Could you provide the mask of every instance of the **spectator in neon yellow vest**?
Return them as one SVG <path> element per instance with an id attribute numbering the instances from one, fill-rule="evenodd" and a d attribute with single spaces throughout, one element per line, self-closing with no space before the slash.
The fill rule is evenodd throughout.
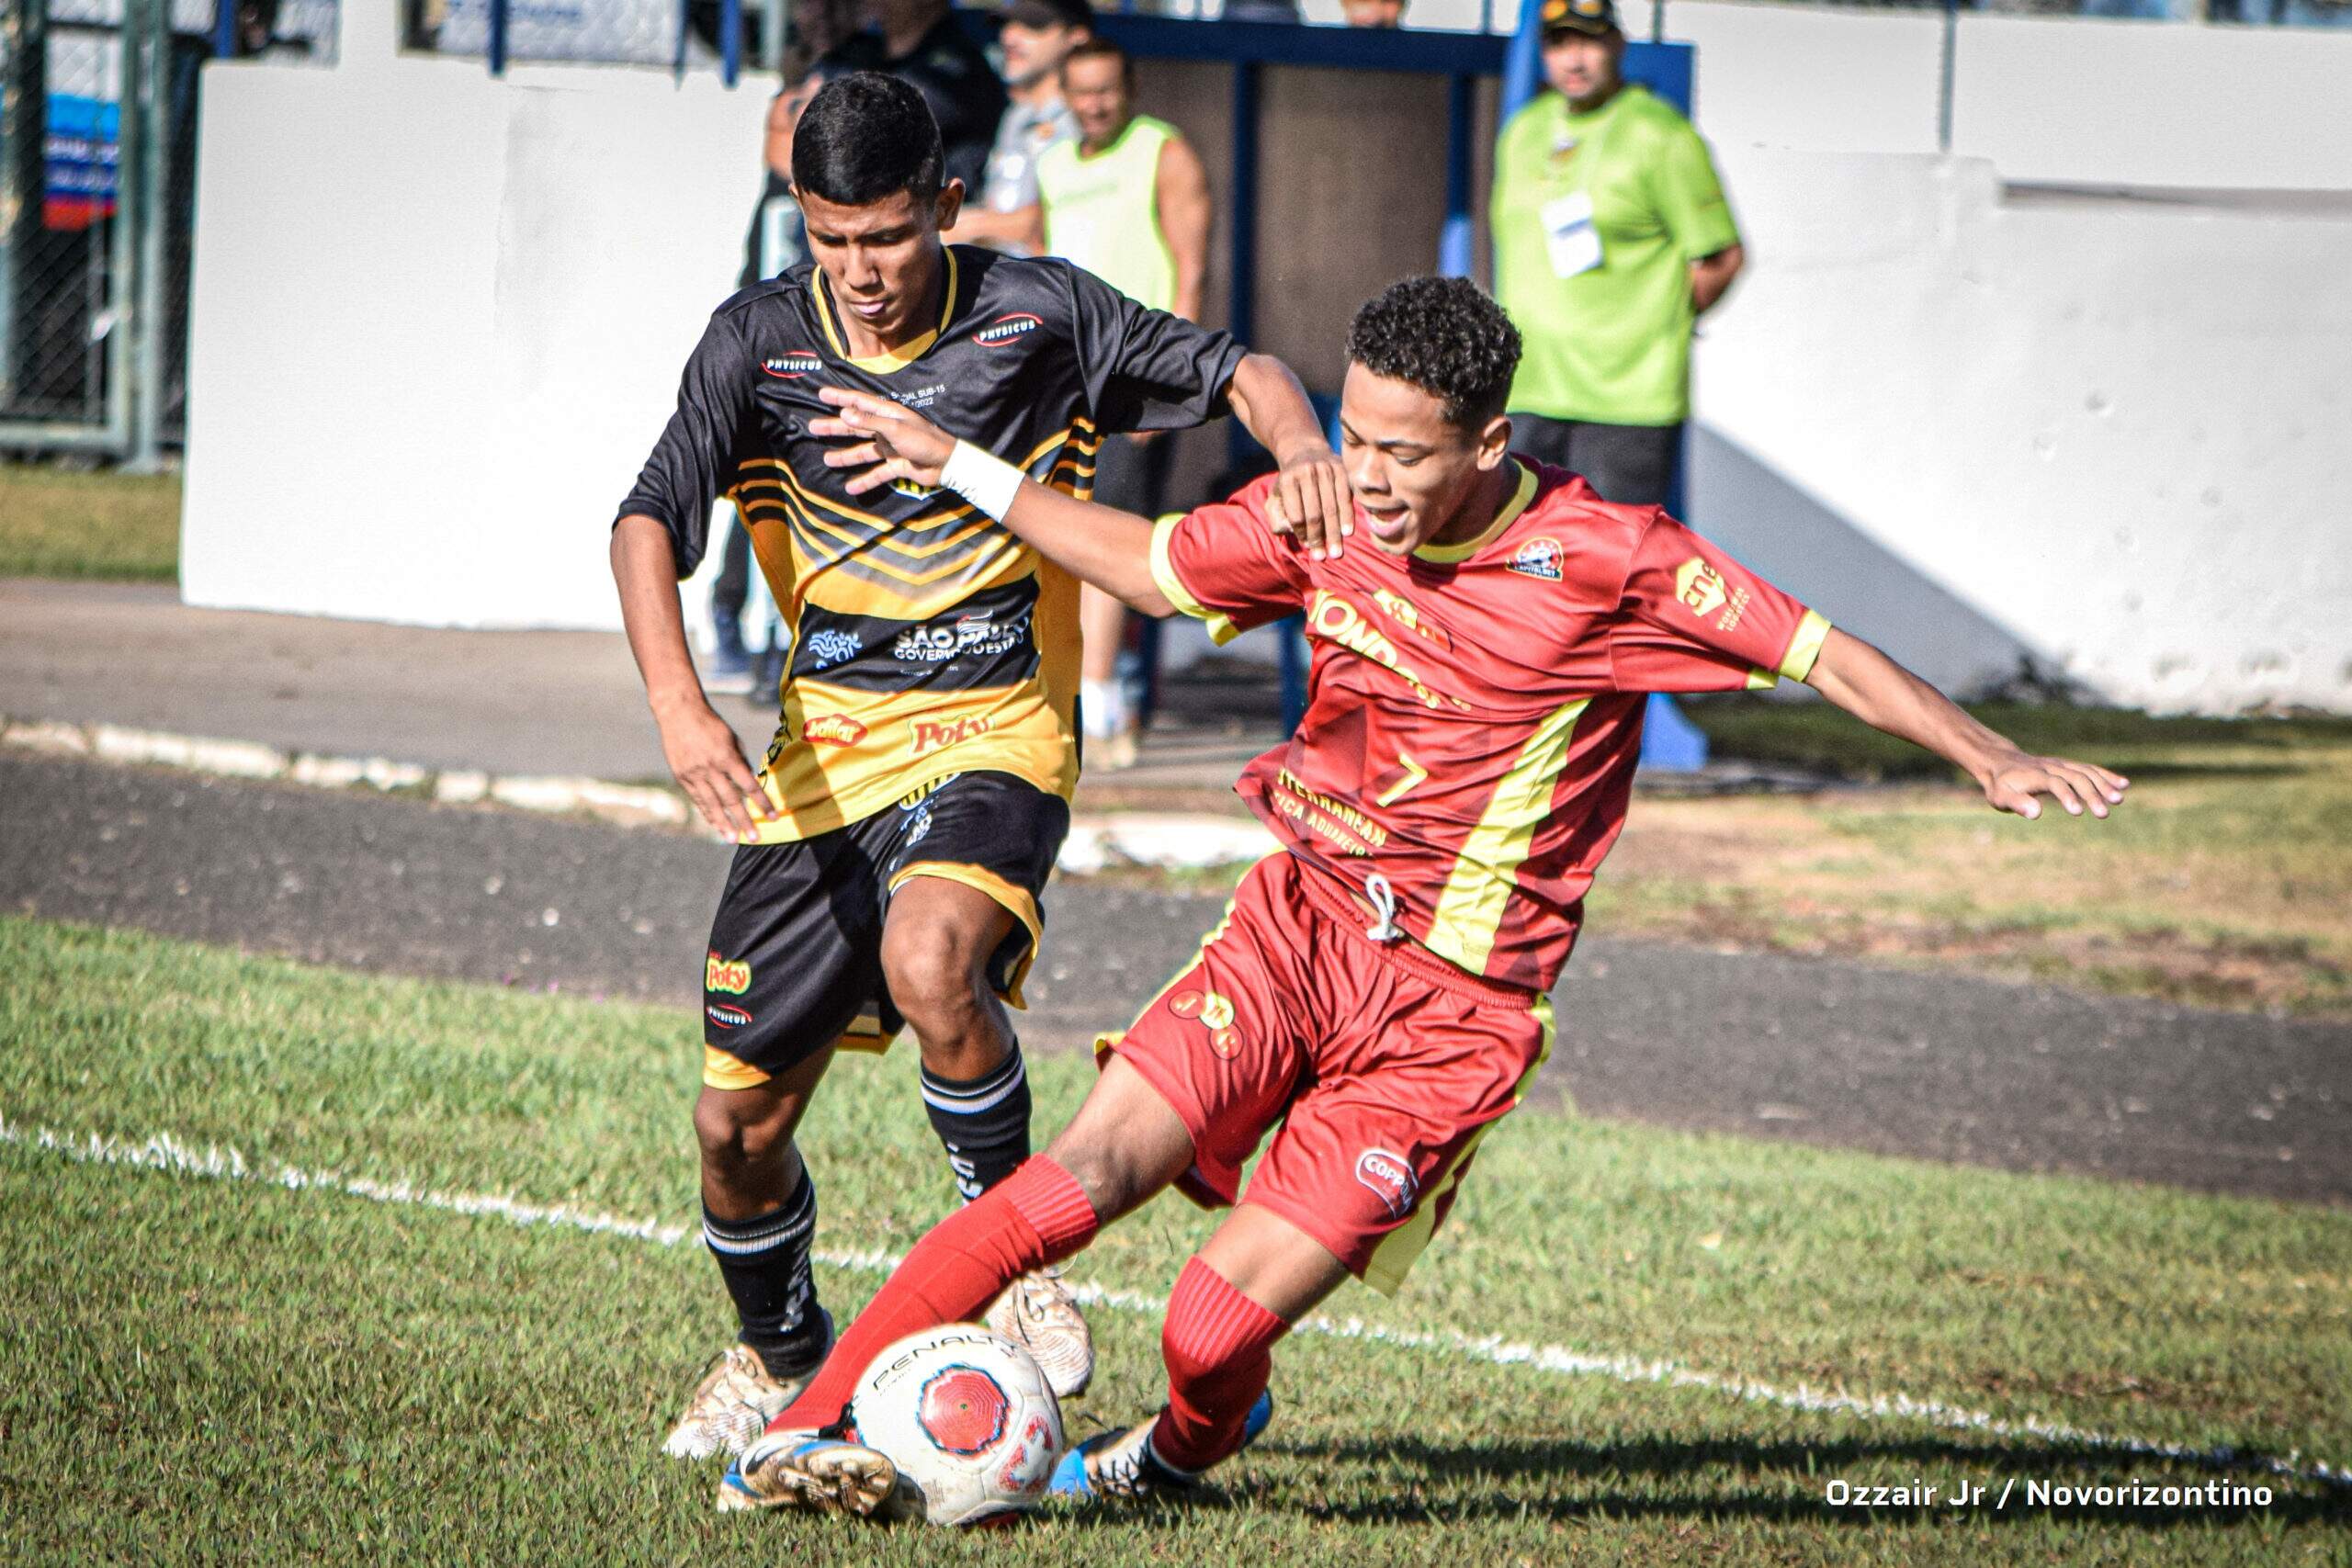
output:
<path id="1" fill-rule="evenodd" d="M 1612 0 L 1542 0 L 1544 72 L 1551 88 L 1514 115 L 1499 139 L 1490 210 L 1498 298 L 1522 334 L 1524 352 L 1510 400 L 1515 449 L 1581 474 L 1610 502 L 1661 505 L 1672 482 L 1689 408 L 1689 349 L 1694 320 L 1722 298 L 1745 260 L 1738 234 L 1706 146 L 1679 111 L 1619 73 L 1625 44 Z"/>
<path id="2" fill-rule="evenodd" d="M 1039 250 L 1082 266 L 1141 304 L 1193 321 L 1199 320 L 1214 209 L 1205 169 L 1196 152 L 1171 124 L 1136 113 L 1133 60 L 1116 43 L 1097 35 L 1076 46 L 1062 62 L 1062 94 L 1079 125 L 1079 140 L 1049 147 L 1036 161 L 1040 203 L 1029 218 Z M 1114 671 L 1128 617 L 1123 604 L 1088 584 L 1080 598 L 1084 645 L 1080 703 L 1091 766 L 1124 767 L 1134 761 L 1136 726 Z M 1155 517 L 1160 510 L 1171 449 L 1158 436 L 1108 436 L 1097 457 L 1093 500 L 1137 514 Z"/>

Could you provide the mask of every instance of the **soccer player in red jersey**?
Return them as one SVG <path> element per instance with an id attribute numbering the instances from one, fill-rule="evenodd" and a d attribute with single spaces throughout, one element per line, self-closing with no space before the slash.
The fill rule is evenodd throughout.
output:
<path id="1" fill-rule="evenodd" d="M 1343 459 L 1374 549 L 1303 548 L 1268 527 L 1282 521 L 1268 483 L 1159 525 L 1049 491 L 894 403 L 827 389 L 842 416 L 811 428 L 848 443 L 827 461 L 862 469 L 851 488 L 900 480 L 956 490 L 1052 560 L 1147 613 L 1198 615 L 1217 637 L 1302 611 L 1314 649 L 1309 712 L 1295 737 L 1249 765 L 1238 787 L 1284 847 L 1247 874 L 1223 923 L 1125 1033 L 1102 1041 L 1102 1075 L 1072 1122 L 1044 1154 L 926 1235 L 728 1480 L 738 1505 L 875 1508 L 896 1482 L 888 1459 L 842 1437 L 844 1405 L 874 1352 L 907 1333 L 969 1316 L 1018 1274 L 1070 1257 L 1102 1226 L 1173 1184 L 1205 1203 L 1238 1205 L 1177 1279 L 1163 1329 L 1168 1403 L 1150 1422 L 1087 1443 L 1057 1475 L 1056 1490 L 1089 1496 L 1184 1489 L 1263 1424 L 1272 1345 L 1350 1274 L 1391 1292 L 1453 1204 L 1483 1133 L 1515 1105 L 1549 1047 L 1551 989 L 1576 941 L 1586 888 L 1624 822 L 1646 694 L 1753 689 L 1800 679 L 1865 722 L 1928 748 L 1971 773 L 1994 808 L 2035 818 L 2042 797 L 2104 818 L 2128 782 L 2098 766 L 2024 753 L 1873 649 L 1758 576 L 1657 508 L 1606 504 L 1576 475 L 1511 457 L 1503 410 L 1520 341 L 1501 310 L 1467 281 L 1419 278 L 1394 285 L 1356 314 L 1342 401 Z M 1272 1146 L 1243 1192 L 1240 1168 L 1277 1124 Z"/>

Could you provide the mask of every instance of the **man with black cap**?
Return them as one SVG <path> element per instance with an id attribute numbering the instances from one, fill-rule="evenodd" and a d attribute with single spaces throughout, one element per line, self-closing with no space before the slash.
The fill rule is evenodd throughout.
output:
<path id="1" fill-rule="evenodd" d="M 1544 68 L 1550 87 L 1514 116 L 1500 135 L 1490 209 L 1498 297 L 1523 335 L 1524 353 L 1510 398 L 1515 449 L 1582 474 L 1606 500 L 1623 504 L 1664 504 L 1672 484 L 1689 406 L 1689 349 L 1693 321 L 1723 296 L 1744 261 L 1739 237 L 1704 142 L 1677 109 L 1619 74 L 1625 42 L 1612 0 L 1542 0 Z"/>
<path id="2" fill-rule="evenodd" d="M 1087 0 L 1014 0 L 1005 7 L 1000 38 L 1005 83 L 1012 101 L 1001 118 L 978 200 L 966 206 L 953 236 L 954 240 L 986 243 L 1016 254 L 1034 254 L 1029 212 L 1040 200 L 1035 168 L 1047 148 L 1078 139 L 1079 127 L 1060 91 L 1060 67 L 1071 50 L 1092 36 L 1092 11 Z"/>

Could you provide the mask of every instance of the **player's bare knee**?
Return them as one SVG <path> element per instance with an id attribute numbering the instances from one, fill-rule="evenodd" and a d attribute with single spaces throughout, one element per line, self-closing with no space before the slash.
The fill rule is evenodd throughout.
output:
<path id="1" fill-rule="evenodd" d="M 958 1041 L 982 1021 L 984 1005 L 978 967 L 961 933 L 941 921 L 892 929 L 886 935 L 881 957 L 892 1002 L 925 1045 L 927 1058 L 933 1043 Z"/>
<path id="2" fill-rule="evenodd" d="M 705 1168 L 723 1178 L 730 1173 L 765 1169 L 786 1156 L 792 1144 L 793 1120 L 785 1107 L 744 1103 L 739 1097 L 706 1093 L 697 1100 L 693 1115 Z"/>
<path id="3" fill-rule="evenodd" d="M 1087 1196 L 1099 1219 L 1106 1222 L 1134 1210 L 1166 1184 L 1142 1168 L 1130 1153 L 1112 1142 L 1082 1136 L 1072 1138 L 1075 1128 L 1067 1130 L 1050 1145 L 1046 1154 L 1070 1174 Z"/>

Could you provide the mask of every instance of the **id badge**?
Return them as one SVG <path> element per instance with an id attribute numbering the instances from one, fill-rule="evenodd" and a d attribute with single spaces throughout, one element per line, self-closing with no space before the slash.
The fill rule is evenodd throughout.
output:
<path id="1" fill-rule="evenodd" d="M 1603 265 L 1603 249 L 1595 221 L 1593 203 L 1588 191 L 1577 189 L 1544 204 L 1538 212 L 1545 232 L 1547 254 L 1555 276 L 1566 279 Z"/>

